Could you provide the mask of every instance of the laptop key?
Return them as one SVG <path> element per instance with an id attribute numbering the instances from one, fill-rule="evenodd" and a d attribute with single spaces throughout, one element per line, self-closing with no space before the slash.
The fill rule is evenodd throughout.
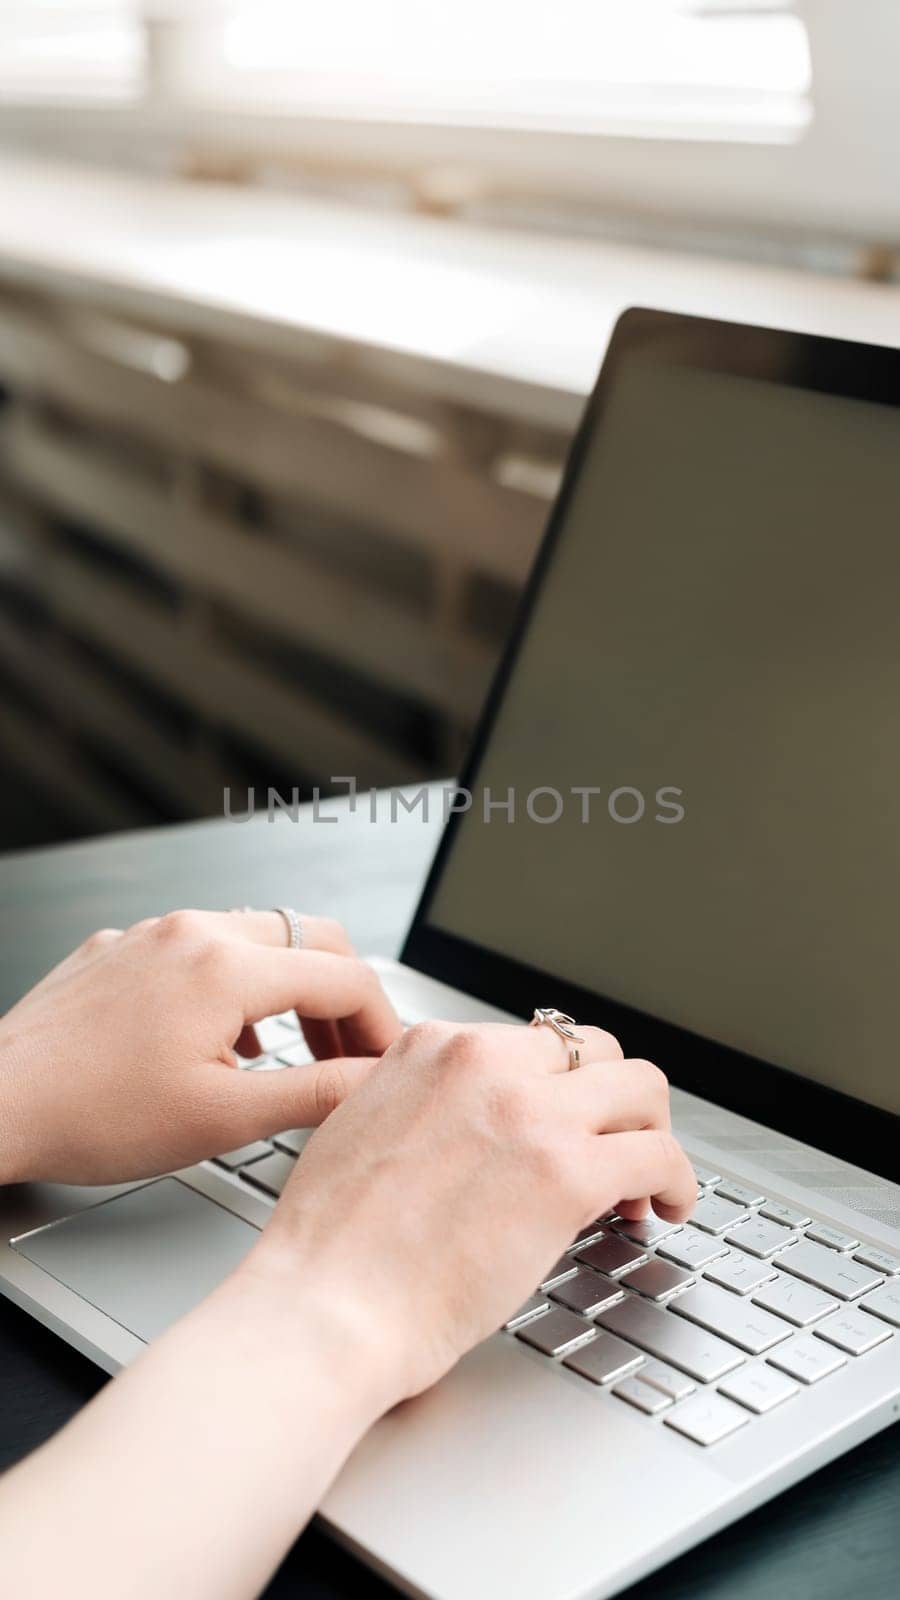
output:
<path id="1" fill-rule="evenodd" d="M 748 1294 L 765 1282 L 776 1276 L 774 1269 L 767 1263 L 759 1261 L 733 1248 L 708 1266 L 703 1275 L 708 1281 L 739 1295 Z"/>
<path id="2" fill-rule="evenodd" d="M 754 1256 L 765 1259 L 774 1255 L 792 1242 L 794 1237 L 781 1225 L 756 1215 L 737 1225 L 726 1234 L 727 1242 L 736 1246 Z"/>
<path id="3" fill-rule="evenodd" d="M 595 1337 L 596 1329 L 582 1318 L 566 1309 L 555 1307 L 546 1313 L 527 1322 L 517 1330 L 515 1336 L 533 1348 L 548 1356 L 558 1356 Z"/>
<path id="4" fill-rule="evenodd" d="M 285 1047 L 292 1042 L 292 1038 L 296 1038 L 297 1024 L 294 1018 L 293 1033 L 289 1032 L 280 1016 L 266 1018 L 253 1025 L 262 1053 L 276 1053 L 280 1047 Z"/>
<path id="5" fill-rule="evenodd" d="M 295 1156 L 299 1156 L 316 1129 L 293 1129 L 274 1135 L 273 1141 L 277 1147 Z"/>
<path id="6" fill-rule="evenodd" d="M 679 1400 L 694 1392 L 696 1385 L 690 1378 L 673 1368 L 655 1359 L 650 1359 L 641 1370 L 641 1380 L 658 1388 L 673 1400 Z"/>
<path id="7" fill-rule="evenodd" d="M 616 1284 L 581 1266 L 574 1276 L 552 1286 L 549 1291 L 551 1298 L 556 1302 L 583 1315 L 593 1316 L 599 1311 L 617 1302 L 623 1296 L 623 1292 Z"/>
<path id="8" fill-rule="evenodd" d="M 241 1168 L 241 1176 L 273 1196 L 279 1197 L 296 1166 L 296 1160 L 282 1151 L 276 1151 L 249 1166 Z"/>
<path id="9" fill-rule="evenodd" d="M 658 1247 L 658 1254 L 685 1268 L 700 1270 L 709 1263 L 726 1254 L 727 1248 L 723 1241 L 686 1225 L 675 1234 L 667 1237 Z"/>
<path id="10" fill-rule="evenodd" d="M 672 1316 L 670 1311 L 629 1294 L 622 1302 L 598 1314 L 596 1320 L 601 1326 L 703 1383 L 715 1381 L 742 1363 L 743 1359 L 739 1351 L 708 1333 Z"/>
<path id="11" fill-rule="evenodd" d="M 775 1352 L 768 1360 L 771 1365 L 806 1384 L 814 1384 L 846 1364 L 846 1357 L 825 1343 L 810 1336 L 803 1335 L 795 1338 Z"/>
<path id="12" fill-rule="evenodd" d="M 673 1403 L 671 1398 L 658 1389 L 653 1387 L 642 1381 L 640 1374 L 626 1378 L 615 1384 L 613 1393 L 647 1415 L 655 1415 L 669 1408 Z"/>
<path id="13" fill-rule="evenodd" d="M 782 1270 L 811 1283 L 843 1300 L 851 1300 L 880 1286 L 881 1276 L 845 1255 L 805 1239 L 801 1240 L 774 1258 L 774 1264 Z"/>
<path id="14" fill-rule="evenodd" d="M 527 1322 L 551 1309 L 550 1302 L 539 1293 L 535 1293 L 526 1300 L 510 1318 L 503 1325 L 505 1331 L 512 1331 Z"/>
<path id="15" fill-rule="evenodd" d="M 577 1262 L 570 1256 L 566 1255 L 558 1260 L 543 1277 L 539 1286 L 543 1291 L 564 1279 L 569 1278 L 577 1274 L 579 1270 Z"/>
<path id="16" fill-rule="evenodd" d="M 570 1252 L 574 1250 L 576 1246 L 586 1244 L 605 1236 L 608 1223 L 612 1213 L 607 1213 L 602 1217 L 597 1219 L 580 1231 L 569 1247 Z"/>
<path id="17" fill-rule="evenodd" d="M 628 1275 L 628 1287 L 655 1301 L 662 1301 L 678 1291 L 692 1284 L 695 1280 L 692 1274 L 667 1262 L 657 1259 L 653 1259 L 644 1265 L 637 1268 Z"/>
<path id="18" fill-rule="evenodd" d="M 698 1202 L 690 1219 L 692 1224 L 713 1235 L 723 1235 L 748 1216 L 747 1208 L 734 1205 L 715 1194 L 704 1194 Z"/>
<path id="19" fill-rule="evenodd" d="M 799 1392 L 799 1385 L 785 1374 L 764 1363 L 752 1363 L 745 1366 L 729 1376 L 718 1385 L 719 1392 L 757 1414 L 764 1414 Z"/>
<path id="20" fill-rule="evenodd" d="M 233 1171 L 273 1153 L 272 1145 L 264 1141 L 257 1141 L 233 1151 L 212 1158 L 215 1163 Z"/>
<path id="21" fill-rule="evenodd" d="M 853 1308 L 843 1308 L 819 1324 L 814 1330 L 815 1335 L 851 1355 L 860 1356 L 892 1337 L 890 1328 L 871 1316 Z"/>
<path id="22" fill-rule="evenodd" d="M 702 1446 L 711 1446 L 749 1422 L 750 1418 L 746 1410 L 714 1392 L 707 1391 L 683 1401 L 674 1407 L 664 1419 L 666 1424 Z"/>
<path id="23" fill-rule="evenodd" d="M 654 1246 L 674 1231 L 677 1225 L 662 1220 L 652 1214 L 637 1221 L 620 1221 L 614 1224 L 615 1232 L 646 1248 Z"/>
<path id="24" fill-rule="evenodd" d="M 829 1225 L 821 1223 L 816 1223 L 806 1229 L 806 1238 L 838 1251 L 850 1251 L 856 1249 L 860 1241 L 852 1235 Z"/>
<path id="25" fill-rule="evenodd" d="M 622 1340 L 608 1333 L 598 1333 L 594 1340 L 565 1358 L 563 1364 L 569 1369 L 599 1385 L 610 1383 L 639 1367 L 644 1359 L 642 1353 Z"/>
<path id="26" fill-rule="evenodd" d="M 839 1301 L 816 1287 L 794 1278 L 783 1276 L 771 1283 L 763 1286 L 753 1295 L 754 1303 L 798 1327 L 806 1327 L 839 1308 Z"/>
<path id="27" fill-rule="evenodd" d="M 863 1309 L 900 1328 L 900 1284 L 889 1282 L 861 1301 Z"/>
<path id="28" fill-rule="evenodd" d="M 742 1207 L 755 1207 L 767 1198 L 754 1188 L 746 1186 L 729 1179 L 724 1179 L 715 1187 L 716 1194 Z"/>
<path id="29" fill-rule="evenodd" d="M 697 1162 L 692 1162 L 693 1169 L 698 1185 L 702 1188 L 714 1185 L 721 1181 L 721 1174 L 716 1171 Z"/>
<path id="30" fill-rule="evenodd" d="M 275 1051 L 276 1060 L 284 1066 L 295 1066 L 311 1063 L 314 1058 L 304 1038 L 292 1039 L 286 1033 L 284 1046 Z"/>
<path id="31" fill-rule="evenodd" d="M 786 1322 L 726 1291 L 704 1283 L 686 1291 L 671 1302 L 671 1313 L 697 1323 L 753 1355 L 761 1354 L 789 1336 L 792 1330 Z"/>
<path id="32" fill-rule="evenodd" d="M 610 1277 L 619 1277 L 648 1260 L 647 1252 L 615 1234 L 606 1234 L 603 1238 L 576 1251 L 577 1259 L 596 1270 Z"/>
<path id="33" fill-rule="evenodd" d="M 900 1274 L 900 1257 L 895 1256 L 878 1247 L 867 1245 L 860 1247 L 854 1254 L 854 1259 L 878 1272 L 888 1275 L 895 1275 Z"/>
<path id="34" fill-rule="evenodd" d="M 760 1208 L 760 1215 L 791 1229 L 800 1229 L 808 1225 L 811 1220 L 810 1216 L 804 1211 L 798 1208 L 779 1201 L 768 1199 Z"/>

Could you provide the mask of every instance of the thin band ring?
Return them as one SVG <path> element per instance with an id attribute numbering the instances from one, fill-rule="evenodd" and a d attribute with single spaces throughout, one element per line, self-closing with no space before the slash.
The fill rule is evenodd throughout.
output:
<path id="1" fill-rule="evenodd" d="M 303 943 L 303 938 L 301 918 L 294 909 L 287 907 L 277 907 L 273 909 L 284 919 L 288 935 L 288 947 L 293 950 L 301 950 Z"/>
<path id="2" fill-rule="evenodd" d="M 551 1027 L 568 1046 L 569 1070 L 575 1070 L 582 1064 L 578 1045 L 585 1042 L 584 1037 L 576 1032 L 578 1025 L 572 1017 L 554 1008 L 547 1008 L 536 1008 L 529 1026 L 534 1027 L 544 1025 Z"/>

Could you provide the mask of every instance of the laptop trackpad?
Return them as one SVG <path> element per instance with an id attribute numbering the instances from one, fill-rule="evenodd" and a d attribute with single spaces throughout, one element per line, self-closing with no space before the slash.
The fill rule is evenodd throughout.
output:
<path id="1" fill-rule="evenodd" d="M 200 1302 L 240 1262 L 260 1235 L 258 1229 L 176 1179 L 165 1177 L 19 1239 L 13 1248 L 141 1339 L 148 1342 Z"/>

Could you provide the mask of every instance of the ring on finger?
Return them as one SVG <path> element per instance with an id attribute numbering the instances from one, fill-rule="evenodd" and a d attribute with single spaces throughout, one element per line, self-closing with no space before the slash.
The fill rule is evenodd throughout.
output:
<path id="1" fill-rule="evenodd" d="M 551 1027 L 568 1047 L 569 1070 L 576 1070 L 581 1064 L 581 1058 L 578 1046 L 586 1041 L 577 1031 L 578 1025 L 572 1017 L 553 1007 L 539 1008 L 535 1009 L 529 1026 L 535 1027 L 545 1025 Z"/>
<path id="2" fill-rule="evenodd" d="M 299 950 L 303 944 L 303 934 L 301 918 L 293 908 L 287 907 L 277 907 L 273 909 L 284 919 L 288 935 L 288 947 L 293 950 Z"/>

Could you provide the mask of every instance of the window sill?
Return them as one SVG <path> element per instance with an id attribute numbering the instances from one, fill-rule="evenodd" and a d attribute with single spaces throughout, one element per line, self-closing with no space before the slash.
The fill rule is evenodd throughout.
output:
<path id="1" fill-rule="evenodd" d="M 434 395 L 556 427 L 570 428 L 588 391 L 614 320 L 627 305 L 642 304 L 878 342 L 896 342 L 900 288 L 645 248 L 520 232 L 268 192 L 9 157 L 0 161 L 0 281 L 26 288 L 44 286 L 177 330 L 224 335 L 259 351 L 310 358 L 352 348 L 355 367 Z M 77 227 L 59 227 L 65 217 L 77 219 Z"/>

